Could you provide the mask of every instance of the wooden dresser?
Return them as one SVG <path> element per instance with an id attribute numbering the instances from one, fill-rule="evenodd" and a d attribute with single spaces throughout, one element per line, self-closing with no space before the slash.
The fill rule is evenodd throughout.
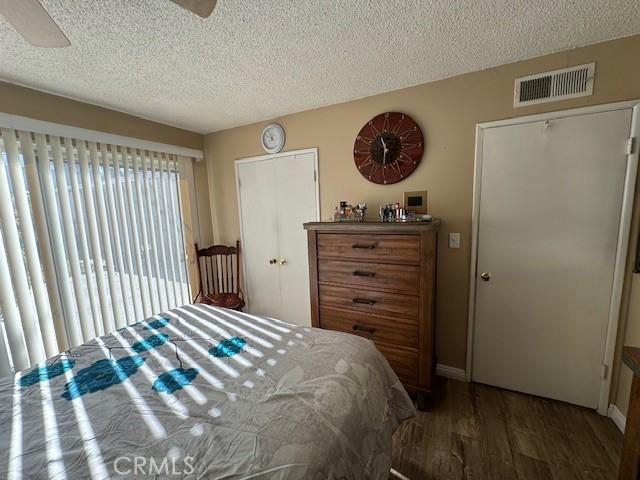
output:
<path id="1" fill-rule="evenodd" d="M 431 392 L 435 366 L 434 349 L 434 327 L 437 232 L 440 225 L 439 219 L 429 223 L 392 223 L 370 222 L 352 223 L 314 222 L 303 225 L 308 233 L 308 245 L 312 325 L 316 327 L 353 333 L 373 340 L 407 389 L 417 393 L 419 409 L 426 408 L 427 395 Z"/>

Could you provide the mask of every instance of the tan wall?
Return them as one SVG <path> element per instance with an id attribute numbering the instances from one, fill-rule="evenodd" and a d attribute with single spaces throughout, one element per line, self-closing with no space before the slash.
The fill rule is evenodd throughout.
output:
<path id="1" fill-rule="evenodd" d="M 169 126 L 120 112 L 0 81 L 0 112 L 78 127 L 168 144 L 203 150 L 203 135 L 193 132 Z M 204 240 L 211 241 L 212 237 L 210 205 L 207 182 L 206 162 L 195 162 L 194 169 L 199 215 L 201 219 L 200 226 Z"/>
<path id="2" fill-rule="evenodd" d="M 0 111 L 6 113 L 47 121 L 142 139 L 197 149 L 203 149 L 203 138 L 201 134 L 173 127 L 109 109 L 61 97 L 0 81 Z"/>
<path id="3" fill-rule="evenodd" d="M 438 256 L 437 329 L 437 351 L 440 363 L 464 369 L 466 346 L 475 125 L 483 122 L 555 110 L 640 98 L 640 35 L 551 55 L 345 103 L 290 115 L 277 119 L 287 132 L 286 150 L 319 147 L 319 171 L 322 219 L 328 219 L 339 200 L 355 202 L 367 201 L 374 213 L 381 202 L 401 200 L 403 191 L 429 190 L 429 212 L 443 220 Z M 377 114 L 386 111 L 400 111 L 411 115 L 421 127 L 426 139 L 426 149 L 422 162 L 412 176 L 394 186 L 376 186 L 366 181 L 354 167 L 352 152 L 355 137 L 364 123 Z M 258 141 L 265 122 L 209 134 L 205 137 L 212 204 L 215 208 L 213 222 L 217 240 L 230 243 L 240 236 L 234 175 L 234 160 L 243 157 L 264 154 Z M 519 109 L 512 108 L 513 81 L 518 76 L 597 61 L 594 96 Z M 461 232 L 461 249 L 447 249 L 447 232 Z M 640 328 L 628 328 L 630 342 L 640 343 Z M 631 313 L 640 315 L 640 293 L 634 291 L 638 306 Z"/>

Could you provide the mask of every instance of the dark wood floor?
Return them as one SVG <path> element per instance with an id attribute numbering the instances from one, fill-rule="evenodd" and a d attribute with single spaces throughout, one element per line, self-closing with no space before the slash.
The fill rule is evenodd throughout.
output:
<path id="1" fill-rule="evenodd" d="M 441 479 L 540 480 L 578 479 L 583 480 L 616 478 L 623 436 L 610 419 L 599 415 L 594 411 L 560 402 L 526 395 L 482 385 L 439 379 L 438 396 L 429 412 L 418 412 L 417 417 L 404 423 L 395 434 L 393 440 L 393 467 L 411 480 Z"/>

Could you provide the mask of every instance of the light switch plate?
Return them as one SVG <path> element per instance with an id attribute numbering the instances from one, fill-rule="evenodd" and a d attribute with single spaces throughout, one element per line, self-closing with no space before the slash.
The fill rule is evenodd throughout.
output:
<path id="1" fill-rule="evenodd" d="M 453 233 L 449 233 L 449 248 L 455 249 L 459 249 L 460 247 L 460 233 L 455 233 L 451 232 Z"/>

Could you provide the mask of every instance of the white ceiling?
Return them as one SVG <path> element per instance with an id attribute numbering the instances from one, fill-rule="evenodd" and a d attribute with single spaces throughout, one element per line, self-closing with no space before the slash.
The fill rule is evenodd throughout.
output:
<path id="1" fill-rule="evenodd" d="M 66 49 L 40 49 L 28 46 L 0 17 L 0 78 L 17 83 L 204 133 L 276 117 L 281 115 L 337 103 L 609 39 L 640 33 L 640 0 L 421 0 L 220 0 L 210 19 L 203 20 L 166 0 L 40 0 L 73 44 Z"/>

